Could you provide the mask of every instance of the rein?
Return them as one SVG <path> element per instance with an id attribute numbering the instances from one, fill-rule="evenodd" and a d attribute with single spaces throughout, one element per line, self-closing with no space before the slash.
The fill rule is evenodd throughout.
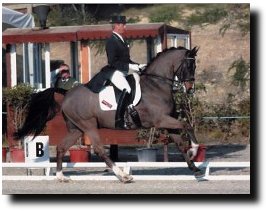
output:
<path id="1" fill-rule="evenodd" d="M 172 83 L 177 82 L 177 80 L 173 79 L 172 79 L 158 75 L 154 74 L 151 74 L 143 72 L 140 74 L 143 75 L 149 76 L 163 80 L 167 82 L 170 81 L 171 83 L 172 86 Z"/>
<path id="2" fill-rule="evenodd" d="M 172 84 L 168 83 L 169 84 L 173 87 L 175 87 L 175 83 L 180 83 L 182 82 L 178 80 L 178 77 L 176 77 L 178 73 L 178 71 L 182 66 L 185 61 L 190 59 L 195 60 L 194 58 L 184 58 L 180 64 L 177 69 L 174 73 L 174 79 L 172 79 L 158 75 L 154 74 L 146 73 L 145 71 L 140 73 L 142 74 L 140 75 L 144 75 L 149 76 L 163 80 L 167 82 L 170 81 L 171 83 Z"/>

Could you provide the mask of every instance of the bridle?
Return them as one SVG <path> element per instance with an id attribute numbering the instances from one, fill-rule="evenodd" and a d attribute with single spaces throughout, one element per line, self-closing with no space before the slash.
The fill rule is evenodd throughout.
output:
<path id="1" fill-rule="evenodd" d="M 162 76 L 154 74 L 146 73 L 145 71 L 141 72 L 141 75 L 145 75 L 159 79 L 172 86 L 172 90 L 175 92 L 177 91 L 182 92 L 186 92 L 186 89 L 184 83 L 194 81 L 194 78 L 189 80 L 187 79 L 184 80 L 183 77 L 185 69 L 181 67 L 183 67 L 184 63 L 188 61 L 189 60 L 194 60 L 195 62 L 195 58 L 189 57 L 185 57 L 180 64 L 176 70 L 177 71 L 174 71 L 173 79 L 172 79 Z M 194 83 L 191 92 L 192 92 L 191 94 L 195 92 Z"/>
<path id="2" fill-rule="evenodd" d="M 188 82 L 193 82 L 195 81 L 194 77 L 192 78 L 187 79 L 185 78 L 184 80 L 184 71 L 185 71 L 183 67 L 184 63 L 190 60 L 193 60 L 195 64 L 195 58 L 191 57 L 187 57 L 185 58 L 184 58 L 179 66 L 175 72 L 174 75 L 173 91 L 175 92 L 177 91 L 181 93 L 183 92 L 187 92 L 189 94 L 193 94 L 195 91 L 195 87 L 194 82 L 192 88 L 188 90 L 186 90 L 185 83 Z M 192 68 L 196 67 L 195 66 L 194 64 Z M 178 70 L 181 68 L 181 71 Z"/>

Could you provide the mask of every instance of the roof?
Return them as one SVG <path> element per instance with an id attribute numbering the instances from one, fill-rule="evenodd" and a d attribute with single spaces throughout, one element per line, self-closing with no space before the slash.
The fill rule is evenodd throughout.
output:
<path id="1" fill-rule="evenodd" d="M 105 24 L 103 25 L 93 25 L 71 26 L 67 26 L 51 27 L 43 30 L 34 28 L 32 29 L 15 29 L 11 28 L 3 32 L 2 37 L 2 41 L 4 44 L 8 44 L 33 42 L 55 42 L 87 40 L 94 40 L 107 39 L 111 35 L 112 29 L 110 24 Z M 125 35 L 126 39 L 138 39 L 142 38 L 155 37 L 164 34 L 164 32 L 168 33 L 181 34 L 189 34 L 189 31 L 187 31 L 170 26 L 163 23 L 150 23 L 148 24 L 127 24 L 127 29 Z"/>
<path id="2" fill-rule="evenodd" d="M 30 14 L 24 14 L 8 8 L 4 7 L 2 7 L 2 30 L 4 30 L 9 27 L 15 28 L 13 27 L 22 28 L 30 28 L 34 27 L 34 19 L 32 15 Z"/>

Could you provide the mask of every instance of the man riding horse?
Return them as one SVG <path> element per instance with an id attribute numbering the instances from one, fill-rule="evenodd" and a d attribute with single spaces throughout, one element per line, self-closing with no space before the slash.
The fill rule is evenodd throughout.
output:
<path id="1" fill-rule="evenodd" d="M 147 65 L 143 64 L 139 64 L 135 62 L 130 59 L 129 47 L 128 43 L 124 40 L 123 36 L 125 32 L 126 28 L 126 16 L 113 16 L 111 21 L 112 25 L 112 29 L 113 29 L 111 37 L 106 41 L 106 52 L 108 61 L 108 65 L 103 68 L 103 71 L 110 76 L 110 80 L 118 89 L 122 91 L 122 93 L 119 99 L 116 114 L 116 128 L 124 128 L 124 114 L 126 109 L 131 102 L 130 101 L 131 88 L 128 83 L 125 77 L 130 74 L 132 74 L 137 82 L 139 80 L 139 76 L 137 72 L 141 70 Z"/>
<path id="2" fill-rule="evenodd" d="M 101 70 L 107 74 L 98 74 L 90 81 L 95 81 L 95 83 L 84 84 L 73 88 L 67 92 L 61 105 L 57 103 L 54 97 L 55 93 L 61 91 L 55 88 L 49 88 L 32 96 L 28 109 L 27 116 L 23 125 L 19 130 L 14 133 L 14 138 L 18 140 L 30 134 L 35 137 L 42 132 L 45 127 L 47 122 L 53 119 L 61 108 L 68 130 L 68 132 L 64 138 L 57 146 L 57 165 L 56 178 L 62 181 L 67 180 L 63 173 L 62 168 L 63 157 L 70 147 L 76 143 L 77 139 L 84 135 L 84 134 L 90 138 L 94 151 L 106 164 L 122 182 L 130 182 L 134 178 L 120 169 L 110 158 L 106 153 L 98 129 L 103 128 L 116 129 L 118 124 L 123 128 L 123 119 L 117 122 L 114 121 L 116 116 L 121 113 L 125 106 L 118 108 L 118 113 L 114 110 L 105 110 L 101 109 L 100 93 L 92 89 L 92 85 L 100 82 L 94 78 L 104 78 L 100 81 L 103 86 L 105 82 L 109 80 L 123 91 L 123 93 L 119 100 L 121 105 L 132 91 L 123 77 L 133 71 L 138 71 L 141 65 L 131 62 L 128 47 L 117 34 L 113 33 L 111 38 L 107 41 L 106 48 L 108 59 L 108 65 Z M 177 120 L 174 115 L 175 107 L 175 102 L 172 92 L 177 83 L 182 87 L 186 93 L 190 93 L 193 88 L 195 77 L 196 62 L 195 58 L 198 50 L 196 46 L 192 50 L 181 47 L 167 49 L 156 56 L 140 75 L 141 99 L 138 104 L 134 104 L 137 112 L 140 118 L 142 127 L 147 128 L 153 127 L 169 131 L 167 136 L 169 143 L 175 143 L 177 148 L 182 154 L 190 170 L 192 170 L 196 177 L 203 175 L 203 172 L 194 164 L 193 159 L 197 154 L 199 144 L 198 144 L 192 127 L 186 122 Z M 125 26 L 125 17 L 120 16 L 112 19 L 114 23 L 114 33 L 120 27 Z M 188 151 L 184 151 L 187 141 L 191 142 L 191 147 Z M 136 129 L 141 127 L 135 124 L 132 128 Z M 182 130 L 184 135 L 180 134 L 178 130 Z M 114 22 L 120 22 L 121 26 Z M 98 90 L 103 90 L 101 86 Z M 135 72 L 135 76 L 139 75 Z"/>

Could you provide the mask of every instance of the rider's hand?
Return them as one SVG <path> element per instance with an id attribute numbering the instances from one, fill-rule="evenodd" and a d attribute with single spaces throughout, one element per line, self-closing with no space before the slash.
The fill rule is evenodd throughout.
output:
<path id="1" fill-rule="evenodd" d="M 142 71 L 146 68 L 147 64 L 139 64 L 138 66 L 140 71 Z"/>
<path id="2" fill-rule="evenodd" d="M 55 70 L 55 74 L 57 75 L 57 74 L 62 72 L 63 70 L 67 70 L 69 69 L 65 66 L 62 66 L 60 67 Z"/>
<path id="3" fill-rule="evenodd" d="M 139 71 L 139 65 L 137 64 L 129 64 L 129 69 L 135 71 Z"/>
<path id="4" fill-rule="evenodd" d="M 61 66 L 63 67 L 58 68 L 60 72 L 65 71 L 63 70 L 67 70 L 69 69 L 65 66 Z"/>

